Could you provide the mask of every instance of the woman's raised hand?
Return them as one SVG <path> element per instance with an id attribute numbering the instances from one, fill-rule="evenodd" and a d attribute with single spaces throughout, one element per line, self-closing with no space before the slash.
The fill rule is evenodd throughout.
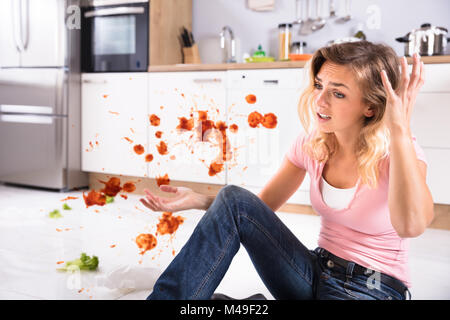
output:
<path id="1" fill-rule="evenodd" d="M 402 75 L 399 87 L 394 91 L 384 69 L 381 73 L 381 77 L 387 96 L 385 116 L 385 120 L 388 127 L 392 132 L 394 128 L 406 129 L 405 130 L 410 133 L 410 120 L 417 95 L 424 82 L 424 64 L 420 60 L 420 56 L 416 53 L 413 57 L 413 64 L 411 76 L 408 73 L 408 67 L 406 57 L 401 58 L 401 69 Z"/>
<path id="2" fill-rule="evenodd" d="M 143 189 L 146 194 L 145 198 L 141 198 L 140 200 L 142 204 L 153 211 L 160 211 L 175 212 L 184 210 L 195 209 L 201 209 L 205 200 L 206 196 L 195 192 L 191 189 L 186 187 L 177 187 L 166 185 L 161 185 L 160 188 L 162 191 L 174 194 L 174 197 L 164 197 L 158 196 L 152 193 L 147 189 Z"/>

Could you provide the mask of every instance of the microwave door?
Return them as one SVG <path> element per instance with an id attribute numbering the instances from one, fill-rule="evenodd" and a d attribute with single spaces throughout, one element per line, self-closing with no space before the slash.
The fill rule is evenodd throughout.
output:
<path id="1" fill-rule="evenodd" d="M 67 34 L 69 31 L 65 24 L 65 5 L 66 1 L 56 0 L 46 0 L 42 1 L 30 0 L 21 0 L 23 8 L 22 15 L 22 39 L 24 46 L 24 50 L 22 54 L 22 67 L 62 67 L 66 66 L 67 50 Z"/>
<path id="2" fill-rule="evenodd" d="M 20 37 L 20 18 L 19 13 L 20 5 L 19 7 L 20 1 L 1 0 L 0 3 L 0 68 L 20 67 L 21 63 L 21 52 L 23 48 Z"/>

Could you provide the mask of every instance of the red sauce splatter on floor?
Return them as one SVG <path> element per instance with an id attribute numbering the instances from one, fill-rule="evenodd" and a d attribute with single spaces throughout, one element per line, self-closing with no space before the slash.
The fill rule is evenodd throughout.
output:
<path id="1" fill-rule="evenodd" d="M 149 116 L 150 124 L 153 126 L 159 126 L 160 122 L 160 118 L 157 115 L 153 114 Z"/>
<path id="2" fill-rule="evenodd" d="M 120 194 L 120 196 L 126 200 L 127 198 L 128 200 L 128 196 L 126 195 Z"/>
<path id="3" fill-rule="evenodd" d="M 78 199 L 78 197 L 70 196 L 69 196 L 65 198 L 60 200 L 61 201 L 73 200 Z"/>
<path id="4" fill-rule="evenodd" d="M 256 103 L 256 96 L 252 94 L 250 94 L 246 96 L 245 99 L 248 104 L 252 104 Z"/>
<path id="5" fill-rule="evenodd" d="M 143 154 L 145 151 L 144 147 L 140 144 L 136 145 L 133 148 L 135 153 L 139 155 Z"/>
<path id="6" fill-rule="evenodd" d="M 147 162 L 151 162 L 153 159 L 153 155 L 151 154 L 147 154 L 145 157 L 145 161 Z"/>
<path id="7" fill-rule="evenodd" d="M 169 176 L 168 178 L 168 174 L 163 175 L 165 176 L 160 176 L 156 177 L 156 182 L 158 186 L 165 185 L 169 185 L 170 181 Z"/>
<path id="8" fill-rule="evenodd" d="M 263 119 L 263 117 L 259 112 L 255 111 L 251 113 L 250 113 L 248 117 L 248 122 L 250 127 L 254 128 L 259 127 L 259 125 Z"/>
<path id="9" fill-rule="evenodd" d="M 238 126 L 235 124 L 231 124 L 229 128 L 229 130 L 233 133 L 237 133 L 238 129 Z"/>
<path id="10" fill-rule="evenodd" d="M 106 195 L 111 197 L 115 197 L 122 189 L 122 187 L 120 185 L 120 179 L 116 177 L 112 177 L 106 182 L 100 180 L 98 181 L 106 186 L 103 189 L 99 190 Z"/>
<path id="11" fill-rule="evenodd" d="M 156 247 L 157 243 L 157 241 L 156 237 L 151 234 L 141 234 L 137 236 L 135 240 L 137 245 L 141 250 L 140 254 L 143 255 L 147 251 L 152 249 Z"/>
<path id="12" fill-rule="evenodd" d="M 87 208 L 90 206 L 97 205 L 102 206 L 106 204 L 106 196 L 103 194 L 94 190 L 90 190 L 86 197 L 84 191 L 83 193 L 83 197 Z"/>
<path id="13" fill-rule="evenodd" d="M 160 139 L 162 135 L 162 131 L 158 131 L 155 133 L 155 137 L 159 139 L 159 137 Z"/>
<path id="14" fill-rule="evenodd" d="M 124 183 L 122 187 L 123 191 L 130 193 L 135 191 L 136 189 L 136 187 L 134 183 L 132 182 L 128 182 Z"/>
<path id="15" fill-rule="evenodd" d="M 184 218 L 180 216 L 172 216 L 172 212 L 163 212 L 161 218 L 159 218 L 159 222 L 157 225 L 157 235 L 172 234 L 178 229 L 179 225 L 183 223 L 184 222 Z"/>
<path id="16" fill-rule="evenodd" d="M 168 153 L 167 146 L 167 145 L 164 141 L 160 141 L 160 144 L 156 146 L 158 151 L 161 155 L 164 155 Z"/>
<path id="17" fill-rule="evenodd" d="M 265 127 L 269 129 L 272 129 L 276 127 L 277 123 L 277 118 L 275 114 L 271 113 L 267 113 L 266 115 L 265 113 L 263 120 L 262 118 L 261 124 Z"/>

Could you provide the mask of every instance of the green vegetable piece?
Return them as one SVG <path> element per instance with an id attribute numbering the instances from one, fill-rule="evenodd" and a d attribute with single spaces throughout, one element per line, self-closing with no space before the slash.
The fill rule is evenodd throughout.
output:
<path id="1" fill-rule="evenodd" d="M 84 253 L 82 253 L 80 257 L 81 258 L 75 259 L 76 260 L 66 262 L 66 263 L 65 267 L 61 268 L 59 268 L 56 270 L 70 272 L 74 272 L 79 270 L 83 270 L 94 271 L 98 268 L 99 261 L 97 256 L 92 256 L 92 258 Z"/>
<path id="2" fill-rule="evenodd" d="M 62 218 L 63 217 L 60 212 L 60 211 L 56 209 L 54 210 L 49 213 L 49 217 L 54 219 L 58 218 Z"/>
<path id="3" fill-rule="evenodd" d="M 72 208 L 68 205 L 65 203 L 63 205 L 63 210 L 72 210 Z"/>
<path id="4" fill-rule="evenodd" d="M 106 203 L 110 203 L 114 202 L 114 197 L 108 196 L 106 194 Z"/>

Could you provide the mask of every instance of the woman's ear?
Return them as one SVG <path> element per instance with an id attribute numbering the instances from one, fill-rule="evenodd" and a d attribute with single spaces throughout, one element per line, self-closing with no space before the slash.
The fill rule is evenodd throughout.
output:
<path id="1" fill-rule="evenodd" d="M 369 106 L 370 107 L 366 107 L 364 112 L 364 116 L 368 118 L 370 118 L 374 116 L 374 114 L 373 107 Z"/>

